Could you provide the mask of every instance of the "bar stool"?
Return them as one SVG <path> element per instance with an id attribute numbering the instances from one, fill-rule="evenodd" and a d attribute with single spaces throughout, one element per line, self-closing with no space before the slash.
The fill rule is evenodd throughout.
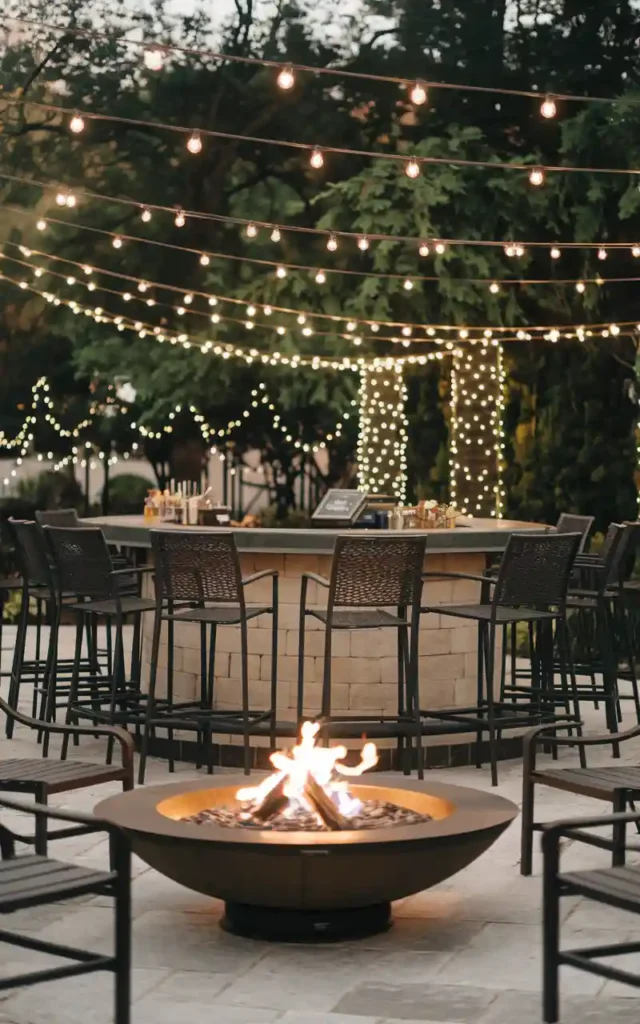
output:
<path id="1" fill-rule="evenodd" d="M 168 729 L 170 749 L 169 768 L 173 771 L 173 733 L 175 729 L 195 731 L 201 753 L 207 745 L 208 771 L 212 770 L 212 734 L 219 733 L 243 736 L 244 772 L 250 774 L 250 737 L 255 734 L 264 734 L 267 728 L 271 746 L 275 748 L 277 699 L 278 611 L 278 571 L 265 570 L 243 578 L 234 537 L 231 531 L 201 532 L 190 530 L 150 530 L 154 560 L 156 596 L 148 700 L 143 725 L 139 781 L 144 782 L 150 735 L 159 728 Z M 217 626 L 240 625 L 241 666 L 240 707 L 236 710 L 215 710 L 215 655 Z M 200 695 L 197 701 L 175 704 L 173 692 L 174 623 L 195 623 L 200 625 Z M 248 659 L 248 621 L 264 614 L 272 614 L 270 706 L 267 710 L 251 710 L 250 703 Z M 156 695 L 157 669 L 162 621 L 168 622 L 167 700 L 159 701 Z M 245 587 L 265 578 L 272 578 L 272 599 L 270 604 L 260 606 L 246 605 Z"/>
<path id="2" fill-rule="evenodd" d="M 399 751 L 403 750 L 403 742 L 414 737 L 419 751 L 421 741 L 418 715 L 417 670 L 420 605 L 426 542 L 425 536 L 390 536 L 360 537 L 341 535 L 335 541 L 330 580 L 313 573 L 302 573 L 299 630 L 297 712 L 299 727 L 303 719 L 305 631 L 306 617 L 310 616 L 324 624 L 325 633 L 323 678 L 320 713 L 323 725 L 322 734 L 327 743 L 329 736 L 360 736 L 365 726 L 370 735 L 397 737 Z M 332 715 L 332 636 L 334 630 L 353 630 L 391 628 L 397 631 L 398 690 L 396 715 L 336 716 Z M 310 580 L 327 589 L 327 605 L 324 609 L 307 607 L 307 591 Z M 422 759 L 418 753 L 418 773 L 423 778 Z M 405 775 L 410 761 L 404 757 Z"/>
<path id="3" fill-rule="evenodd" d="M 557 701 L 553 680 L 553 639 L 552 628 L 555 624 L 558 646 L 563 656 L 561 701 L 567 709 L 570 696 L 567 684 L 566 669 L 570 659 L 566 629 L 566 604 L 569 579 L 581 538 L 580 534 L 516 534 L 510 536 L 496 577 L 457 573 L 424 573 L 424 580 L 473 579 L 482 584 L 480 602 L 474 605 L 453 605 L 423 606 L 422 611 L 476 621 L 478 630 L 477 703 L 471 707 L 446 710 L 425 710 L 421 712 L 422 730 L 428 730 L 428 719 L 435 720 L 441 729 L 443 723 L 450 723 L 453 731 L 458 731 L 461 723 L 476 732 L 476 766 L 481 767 L 481 740 L 485 730 L 489 735 L 492 786 L 497 784 L 497 740 L 503 729 L 516 728 L 556 719 L 555 709 Z M 497 628 L 519 622 L 532 623 L 535 627 L 540 673 L 529 688 L 522 688 L 520 708 L 494 698 L 494 668 Z"/>
<path id="4" fill-rule="evenodd" d="M 66 716 L 67 723 L 77 722 L 81 718 L 112 725 L 138 723 L 145 697 L 141 692 L 140 681 L 142 632 L 140 615 L 155 608 L 155 602 L 136 595 L 123 594 L 118 583 L 124 576 L 152 571 L 150 567 L 114 569 L 107 543 L 101 530 L 97 528 L 66 528 L 46 526 L 42 528 L 53 560 L 54 575 L 59 601 L 70 592 L 77 598 L 66 606 L 77 616 L 74 662 Z M 93 686 L 89 683 L 86 702 L 80 691 L 80 669 L 83 635 L 87 616 L 102 616 L 112 624 L 115 634 L 113 665 L 106 694 L 103 686 Z M 124 648 L 124 620 L 130 614 L 134 619 L 134 632 L 129 679 L 126 670 Z M 61 756 L 66 757 L 69 738 L 65 736 Z M 107 757 L 110 762 L 112 747 L 110 743 Z"/>

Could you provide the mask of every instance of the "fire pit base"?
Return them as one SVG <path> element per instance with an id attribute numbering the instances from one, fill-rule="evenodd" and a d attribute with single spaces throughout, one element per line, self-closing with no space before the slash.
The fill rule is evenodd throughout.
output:
<path id="1" fill-rule="evenodd" d="M 250 938 L 282 942 L 328 942 L 362 938 L 388 930 L 392 923 L 391 902 L 358 908 L 323 909 L 315 911 L 254 906 L 228 901 L 225 905 L 225 915 L 221 922 L 222 928 L 228 932 Z"/>

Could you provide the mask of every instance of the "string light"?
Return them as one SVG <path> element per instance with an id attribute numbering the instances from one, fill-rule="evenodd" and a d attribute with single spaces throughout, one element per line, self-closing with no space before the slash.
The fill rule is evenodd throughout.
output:
<path id="1" fill-rule="evenodd" d="M 418 250 L 420 257 L 428 257 L 430 250 L 427 244 L 423 242 L 420 245 Z"/>
<path id="2" fill-rule="evenodd" d="M 502 418 L 504 403 L 504 372 L 501 353 L 497 341 L 491 338 L 484 338 L 454 350 L 451 384 L 450 499 L 463 514 L 498 517 L 502 515 L 504 492 L 502 481 L 503 453 L 504 447 Z"/>
<path id="3" fill-rule="evenodd" d="M 143 54 L 143 59 L 145 67 L 149 70 L 154 71 L 159 71 L 163 69 L 165 54 L 164 48 L 155 45 L 145 47 Z"/>
<path id="4" fill-rule="evenodd" d="M 280 231 L 278 227 L 274 227 L 270 235 L 271 241 L 275 242 L 279 242 L 281 239 L 281 235 Z"/>
<path id="5" fill-rule="evenodd" d="M 420 166 L 416 159 L 413 158 L 405 164 L 405 175 L 411 179 L 416 179 L 420 174 Z"/>
<path id="6" fill-rule="evenodd" d="M 434 246 L 435 252 L 439 255 L 443 255 L 446 251 L 446 244 L 442 241 L 437 241 Z"/>
<path id="7" fill-rule="evenodd" d="M 531 185 L 536 186 L 540 186 L 544 184 L 545 180 L 545 174 L 543 168 L 539 167 L 533 167 L 529 175 L 529 181 Z"/>
<path id="8" fill-rule="evenodd" d="M 640 257 L 640 246 L 636 245 L 632 247 L 631 252 L 633 257 L 636 258 Z"/>
<path id="9" fill-rule="evenodd" d="M 246 234 L 248 238 L 254 238 L 258 235 L 258 230 L 256 226 L 252 221 L 246 227 Z"/>
<path id="10" fill-rule="evenodd" d="M 202 266 L 207 266 L 210 264 L 210 260 L 209 256 L 205 253 L 203 253 L 200 258 L 200 261 L 199 261 Z"/>
<path id="11" fill-rule="evenodd" d="M 580 293 L 584 293 L 586 289 L 586 286 L 584 282 L 580 280 L 576 283 L 575 287 L 577 292 Z"/>
<path id="12" fill-rule="evenodd" d="M 403 503 L 406 497 L 406 454 L 408 421 L 405 412 L 407 393 L 403 377 L 403 363 L 388 358 L 379 368 L 362 368 L 360 376 L 359 409 L 359 434 L 357 447 L 358 479 L 358 489 L 370 494 L 393 494 L 399 503 Z"/>
<path id="13" fill-rule="evenodd" d="M 287 271 L 285 267 L 280 264 L 276 269 L 276 276 L 280 279 L 284 279 L 287 275 Z"/>
<path id="14" fill-rule="evenodd" d="M 543 118 L 548 119 L 552 119 L 556 116 L 557 110 L 556 104 L 553 97 L 548 93 L 541 105 L 540 112 Z"/>
<path id="15" fill-rule="evenodd" d="M 114 235 L 112 242 L 112 246 L 117 249 L 121 248 L 123 244 L 123 240 L 120 236 L 116 235 L 115 237 Z"/>
<path id="16" fill-rule="evenodd" d="M 361 236 L 358 240 L 357 246 L 361 251 L 365 251 L 369 249 L 369 241 L 366 236 Z"/>
<path id="17" fill-rule="evenodd" d="M 179 228 L 183 227 L 185 225 L 186 219 L 184 212 L 179 206 L 176 210 L 174 221 L 175 226 Z"/>
<path id="18" fill-rule="evenodd" d="M 561 250 L 557 246 L 553 246 L 550 251 L 550 255 L 552 259 L 556 260 L 561 257 Z"/>
<path id="19" fill-rule="evenodd" d="M 141 220 L 145 223 L 151 222 L 152 217 L 152 213 L 148 206 L 144 206 L 141 212 Z"/>
<path id="20" fill-rule="evenodd" d="M 498 294 L 500 290 L 500 288 L 499 284 L 495 281 L 494 281 L 490 284 L 489 289 L 489 291 L 493 294 Z"/>
<path id="21" fill-rule="evenodd" d="M 41 231 L 45 231 L 47 227 L 47 221 L 40 217 L 36 223 L 36 226 L 37 230 Z"/>
<path id="22" fill-rule="evenodd" d="M 316 283 L 320 284 L 324 284 L 326 281 L 326 276 L 324 270 L 320 270 L 315 274 L 315 279 Z"/>
<path id="23" fill-rule="evenodd" d="M 279 88 L 286 91 L 292 89 L 295 83 L 295 77 L 292 65 L 285 65 L 280 71 L 276 80 Z"/>
<path id="24" fill-rule="evenodd" d="M 403 286 L 406 291 L 410 291 L 413 290 L 414 286 L 413 281 L 412 281 L 408 278 L 403 281 Z"/>
<path id="25" fill-rule="evenodd" d="M 603 261 L 607 259 L 608 255 L 607 251 L 604 247 L 600 247 L 597 252 L 597 256 L 599 260 Z"/>
<path id="26" fill-rule="evenodd" d="M 191 154 L 196 155 L 202 151 L 203 146 L 200 134 L 196 130 L 189 136 L 186 147 Z"/>
<path id="27" fill-rule="evenodd" d="M 327 250 L 332 252 L 336 251 L 338 247 L 338 243 L 335 234 L 331 233 L 327 241 L 326 246 Z"/>
<path id="28" fill-rule="evenodd" d="M 75 134 L 79 134 L 83 132 L 85 128 L 85 122 L 83 118 L 77 113 L 75 113 L 70 120 L 69 125 L 70 131 Z"/>
<path id="29" fill-rule="evenodd" d="M 320 169 L 324 164 L 324 157 L 322 151 L 317 147 L 315 147 L 312 152 L 310 158 L 310 165 L 316 169 Z"/>
<path id="30" fill-rule="evenodd" d="M 420 80 L 417 80 L 410 90 L 410 99 L 413 104 L 417 106 L 424 105 L 427 101 L 428 95 L 426 86 L 424 82 Z"/>

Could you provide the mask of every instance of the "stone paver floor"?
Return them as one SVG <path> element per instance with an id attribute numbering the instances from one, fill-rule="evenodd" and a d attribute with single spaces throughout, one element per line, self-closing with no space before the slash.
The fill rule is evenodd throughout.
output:
<path id="1" fill-rule="evenodd" d="M 393 1024 L 400 1021 L 427 1024 L 540 1024 L 541 893 L 540 858 L 536 855 L 534 876 L 526 880 L 519 875 L 519 821 L 515 822 L 483 858 L 445 883 L 394 905 L 395 924 L 388 933 L 361 941 L 329 945 L 277 945 L 231 936 L 219 928 L 222 904 L 179 887 L 137 860 L 134 865 L 134 915 L 133 1024 Z M 108 1024 L 112 1019 L 112 978 L 96 974 L 0 994 L 0 1024 Z M 6 919 L 6 926 L 95 950 L 111 949 L 113 918 L 110 901 L 97 897 L 35 909 Z M 562 1024 L 639 1024 L 640 998 L 634 989 L 566 968 L 562 969 Z M 640 939 L 640 918 L 577 899 L 563 901 L 563 939 L 576 945 L 601 944 L 631 936 Z M 606 805 L 539 789 L 538 814 L 546 819 L 603 811 Z M 93 836 L 55 843 L 55 856 L 87 865 L 107 865 L 107 850 L 103 838 Z M 461 768 L 427 773 L 425 789 L 432 778 L 483 789 L 489 785 L 488 769 Z M 3 945 L 0 970 L 4 975 L 54 960 Z M 606 863 L 605 853 L 570 843 L 564 851 L 564 863 L 575 869 Z M 501 764 L 499 794 L 520 803 L 521 763 L 513 761 Z M 60 798 L 60 806 L 87 811 L 118 786 L 105 786 Z M 2 756 L 32 756 L 37 748 L 32 735 L 20 728 L 12 742 L 2 739 Z M 170 780 L 164 763 L 153 761 L 149 775 L 150 784 Z M 633 741 L 622 746 L 624 761 L 638 762 L 640 743 Z M 82 758 L 103 756 L 98 745 L 90 741 L 80 747 Z M 592 729 L 602 730 L 602 711 L 587 715 Z M 625 966 L 640 971 L 640 956 L 625 957 Z M 593 757 L 589 764 L 608 763 L 608 752 Z M 191 767 L 178 767 L 185 779 L 198 775 Z"/>

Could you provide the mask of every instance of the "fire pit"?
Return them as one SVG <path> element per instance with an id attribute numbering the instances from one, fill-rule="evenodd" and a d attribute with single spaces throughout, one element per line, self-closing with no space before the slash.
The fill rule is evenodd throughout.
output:
<path id="1" fill-rule="evenodd" d="M 358 767 L 344 765 L 345 748 L 314 746 L 316 726 L 306 722 L 301 743 L 290 754 L 280 753 L 271 756 L 276 772 L 254 787 L 246 787 L 246 779 L 229 776 L 143 788 L 112 797 L 98 804 L 95 814 L 120 826 L 131 835 L 134 852 L 155 869 L 183 885 L 227 902 L 223 927 L 243 935 L 292 940 L 363 936 L 389 927 L 392 901 L 433 886 L 462 869 L 488 849 L 518 813 L 516 805 L 500 797 L 468 788 L 379 776 L 347 786 L 346 780 L 375 765 L 377 759 L 374 744 L 365 744 Z"/>

